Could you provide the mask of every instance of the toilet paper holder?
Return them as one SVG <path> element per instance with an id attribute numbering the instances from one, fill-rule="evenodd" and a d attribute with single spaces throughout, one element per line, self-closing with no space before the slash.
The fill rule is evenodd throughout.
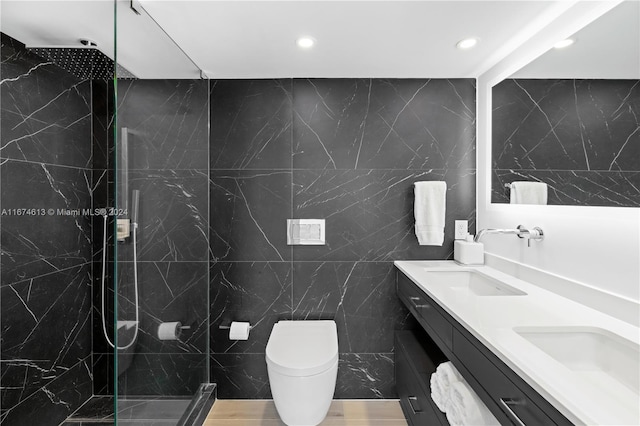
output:
<path id="1" fill-rule="evenodd" d="M 175 322 L 163 322 L 158 325 L 157 333 L 157 337 L 161 340 L 179 340 L 183 331 L 191 329 L 191 326 L 187 325 L 183 325 L 179 320 Z"/>
<path id="2" fill-rule="evenodd" d="M 219 325 L 219 329 L 229 329 L 231 328 L 230 325 L 224 326 L 226 325 Z M 254 326 L 249 326 L 249 328 L 250 330 L 254 328 Z"/>

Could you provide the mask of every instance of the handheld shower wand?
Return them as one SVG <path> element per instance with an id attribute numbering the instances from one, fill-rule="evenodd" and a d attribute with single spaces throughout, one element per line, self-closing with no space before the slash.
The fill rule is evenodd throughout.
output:
<path id="1" fill-rule="evenodd" d="M 135 309 L 135 326 L 134 335 L 129 343 L 123 346 L 117 346 L 117 350 L 122 350 L 127 349 L 134 345 L 137 339 L 139 328 L 139 302 L 138 279 L 137 256 L 137 236 L 139 209 L 140 190 L 133 190 L 131 195 L 132 199 L 131 207 L 131 230 L 133 254 L 134 287 Z M 103 217 L 104 221 L 103 236 L 102 274 L 102 324 L 104 335 L 108 344 L 115 349 L 116 345 L 109 338 L 106 327 L 105 302 L 105 282 L 106 260 L 107 238 L 107 225 L 108 217 L 105 213 Z M 118 327 L 116 320 L 116 328 Z M 119 331 L 116 329 L 116 333 Z"/>

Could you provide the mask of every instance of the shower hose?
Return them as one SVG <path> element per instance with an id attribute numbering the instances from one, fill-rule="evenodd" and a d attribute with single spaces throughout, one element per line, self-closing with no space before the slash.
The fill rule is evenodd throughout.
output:
<path id="1" fill-rule="evenodd" d="M 137 259 L 137 233 L 138 223 L 136 221 L 132 223 L 133 231 L 133 255 L 134 261 L 133 265 L 134 275 L 135 318 L 135 327 L 134 334 L 130 342 L 124 346 L 117 346 L 118 350 L 128 349 L 135 344 L 137 338 L 139 327 L 139 301 L 138 282 Z M 115 344 L 110 340 L 106 326 L 105 301 L 105 282 L 107 242 L 107 227 L 108 217 L 106 214 L 102 216 L 104 220 L 103 231 L 102 267 L 101 290 L 101 315 L 103 332 L 107 342 L 112 348 L 116 349 Z M 118 329 L 116 321 L 116 334 Z"/>

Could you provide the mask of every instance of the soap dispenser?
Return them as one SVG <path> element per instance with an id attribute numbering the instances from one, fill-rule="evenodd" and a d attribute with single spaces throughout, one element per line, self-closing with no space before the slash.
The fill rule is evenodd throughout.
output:
<path id="1" fill-rule="evenodd" d="M 466 240 L 454 240 L 454 260 L 460 264 L 469 265 L 484 265 L 484 247 L 483 243 L 473 241 L 473 235 L 467 235 Z"/>

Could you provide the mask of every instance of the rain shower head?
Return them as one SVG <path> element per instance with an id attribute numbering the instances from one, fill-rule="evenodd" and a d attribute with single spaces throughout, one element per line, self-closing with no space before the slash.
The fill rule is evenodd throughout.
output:
<path id="1" fill-rule="evenodd" d="M 110 79 L 114 78 L 114 62 L 97 48 L 93 42 L 82 40 L 83 47 L 59 47 L 55 46 L 47 47 L 27 47 L 28 50 L 47 60 L 52 62 L 80 79 Z M 117 63 L 115 66 L 117 78 L 132 79 L 138 78 L 135 75 Z"/>

